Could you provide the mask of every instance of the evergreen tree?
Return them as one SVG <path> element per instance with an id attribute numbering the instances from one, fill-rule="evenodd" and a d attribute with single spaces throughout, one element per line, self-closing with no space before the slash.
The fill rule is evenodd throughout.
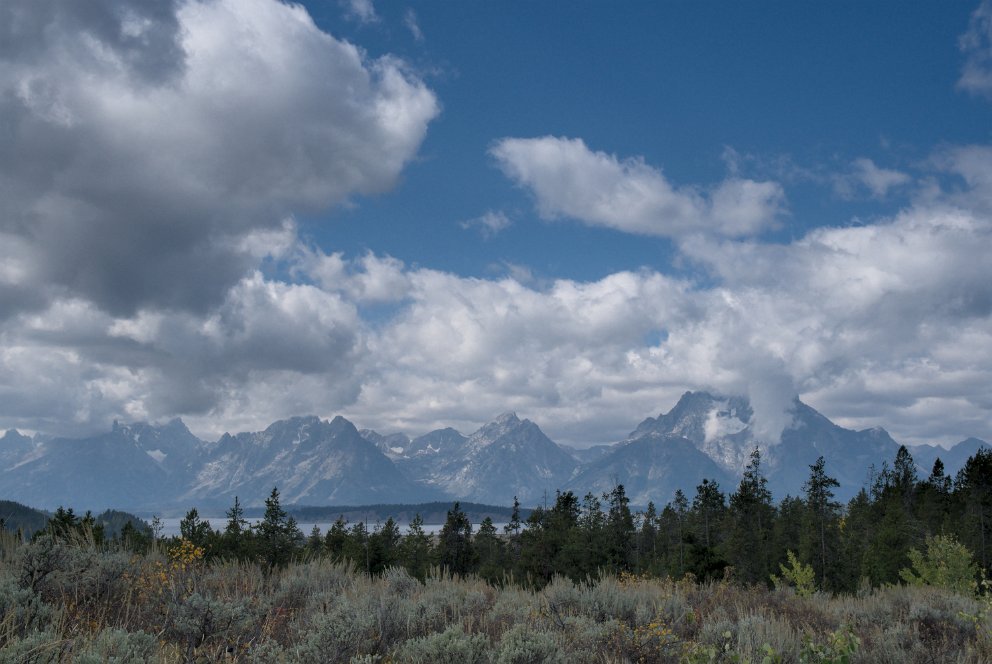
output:
<path id="1" fill-rule="evenodd" d="M 243 560 L 251 556 L 251 531 L 247 520 L 244 515 L 244 510 L 237 495 L 235 496 L 233 505 L 226 513 L 227 522 L 220 539 L 223 553 L 239 560 Z"/>
<path id="2" fill-rule="evenodd" d="M 902 503 L 902 508 L 906 519 L 912 528 L 915 519 L 915 504 L 917 488 L 919 481 L 914 460 L 905 445 L 901 445 L 897 452 L 893 468 L 893 488 Z"/>
<path id="3" fill-rule="evenodd" d="M 324 550 L 329 557 L 334 561 L 339 561 L 344 559 L 344 554 L 348 538 L 348 531 L 347 522 L 341 514 L 331 526 L 325 535 L 324 542 Z"/>
<path id="4" fill-rule="evenodd" d="M 630 571 L 633 567 L 633 560 L 635 537 L 636 531 L 632 513 L 629 507 L 629 500 L 622 484 L 617 484 L 612 491 L 602 496 L 609 506 L 606 517 L 606 530 L 607 562 L 614 571 Z"/>
<path id="5" fill-rule="evenodd" d="M 579 527 L 581 512 L 577 497 L 571 491 L 563 492 L 558 491 L 555 503 L 550 509 L 538 508 L 534 510 L 528 520 L 526 529 L 521 538 L 521 571 L 542 584 L 547 582 L 557 573 L 577 579 L 593 572 L 589 567 L 589 548 L 583 539 L 584 534 Z"/>
<path id="6" fill-rule="evenodd" d="M 595 575 L 602 568 L 607 565 L 608 559 L 606 516 L 602 510 L 602 503 L 596 494 L 589 492 L 584 497 L 578 521 L 578 527 L 576 535 L 576 544 L 582 548 L 582 577 Z"/>
<path id="7" fill-rule="evenodd" d="M 952 486 L 952 481 L 950 477 L 945 474 L 945 465 L 939 457 L 935 459 L 930 476 L 928 477 L 927 484 L 933 488 L 937 492 L 945 495 L 950 493 Z"/>
<path id="8" fill-rule="evenodd" d="M 209 522 L 205 521 L 200 518 L 196 508 L 191 508 L 180 522 L 179 527 L 181 537 L 198 547 L 206 548 L 211 532 L 211 528 Z"/>
<path id="9" fill-rule="evenodd" d="M 519 536 L 521 528 L 520 509 L 520 504 L 516 495 L 514 497 L 511 516 L 508 522 L 504 527 L 504 533 L 508 536 Z"/>
<path id="10" fill-rule="evenodd" d="M 521 543 L 521 539 L 520 535 L 521 529 L 520 504 L 517 496 L 514 496 L 513 506 L 510 518 L 508 522 L 504 527 L 504 532 L 507 541 L 506 550 L 506 554 L 508 557 L 508 562 L 511 568 L 517 565 L 520 559 Z"/>
<path id="11" fill-rule="evenodd" d="M 875 525 L 875 515 L 874 506 L 867 490 L 862 488 L 848 504 L 845 515 L 838 523 L 840 539 L 840 555 L 838 577 L 840 582 L 837 589 L 851 592 L 856 590 L 863 577 L 871 578 L 866 565 L 866 560 Z"/>
<path id="12" fill-rule="evenodd" d="M 423 581 L 429 569 L 431 559 L 433 555 L 432 538 L 423 530 L 423 520 L 418 512 L 408 526 L 408 530 L 402 541 L 400 546 L 403 565 L 411 575 Z"/>
<path id="13" fill-rule="evenodd" d="M 982 449 L 968 459 L 965 465 L 957 475 L 954 490 L 954 499 L 958 506 L 959 520 L 958 533 L 960 542 L 974 552 L 982 569 L 988 571 L 992 558 L 990 550 L 990 528 L 992 528 L 992 451 Z"/>
<path id="14" fill-rule="evenodd" d="M 80 526 L 79 530 L 81 535 L 87 540 L 94 544 L 99 545 L 103 543 L 105 526 L 102 522 L 98 522 L 90 510 L 87 511 L 80 521 Z"/>
<path id="15" fill-rule="evenodd" d="M 53 515 L 49 520 L 44 531 L 39 532 L 37 536 L 44 532 L 58 539 L 65 539 L 78 532 L 80 524 L 79 518 L 75 514 L 72 508 L 66 508 L 59 506 Z"/>
<path id="16" fill-rule="evenodd" d="M 945 472 L 945 466 L 938 457 L 935 461 L 928 479 L 918 487 L 917 512 L 924 535 L 934 535 L 951 531 L 950 519 L 952 480 Z"/>
<path id="17" fill-rule="evenodd" d="M 438 561 L 441 566 L 453 574 L 463 575 L 472 571 L 476 560 L 475 552 L 472 543 L 472 525 L 468 518 L 460 508 L 460 503 L 455 502 L 452 509 L 448 511 L 446 521 L 439 533 L 437 551 Z"/>
<path id="18" fill-rule="evenodd" d="M 263 563 L 270 569 L 288 564 L 297 550 L 303 543 L 304 537 L 293 518 L 281 507 L 278 490 L 275 486 L 265 502 L 265 510 L 262 520 L 255 526 L 259 554 Z"/>
<path id="19" fill-rule="evenodd" d="M 640 520 L 640 527 L 637 540 L 637 570 L 643 572 L 658 572 L 658 515 L 657 510 L 653 502 L 649 501 L 647 508 Z"/>
<path id="20" fill-rule="evenodd" d="M 402 537 L 398 526 L 390 516 L 381 527 L 377 527 L 369 538 L 370 561 L 369 570 L 371 574 L 379 574 L 387 569 L 400 563 L 401 554 L 400 545 Z"/>
<path id="21" fill-rule="evenodd" d="M 244 516 L 244 510 L 240 503 L 238 496 L 235 496 L 233 505 L 226 513 L 227 522 L 225 527 L 224 534 L 236 539 L 242 536 L 248 529 L 248 522 Z"/>
<path id="22" fill-rule="evenodd" d="M 772 572 L 770 550 L 775 512 L 767 480 L 761 472 L 760 466 L 761 456 L 759 450 L 755 447 L 737 490 L 730 496 L 727 534 L 723 546 L 723 556 L 734 568 L 738 579 L 752 583 L 766 583 Z"/>
<path id="23" fill-rule="evenodd" d="M 371 557 L 369 535 L 365 522 L 359 521 L 352 525 L 347 532 L 342 553 L 342 557 L 353 562 L 358 570 L 362 570 L 367 574 L 371 574 L 372 561 Z"/>
<path id="24" fill-rule="evenodd" d="M 322 554 L 324 547 L 324 539 L 318 525 L 314 524 L 309 536 L 307 538 L 305 546 L 305 551 L 307 555 L 313 558 L 317 558 Z"/>
<path id="25" fill-rule="evenodd" d="M 121 528 L 118 538 L 118 540 L 123 547 L 128 550 L 140 553 L 146 553 L 151 543 L 151 532 L 149 528 L 139 529 L 131 520 L 127 520 Z"/>
<path id="26" fill-rule="evenodd" d="M 549 511 L 541 506 L 537 506 L 531 512 L 526 521 L 526 525 L 520 536 L 520 551 L 518 567 L 523 576 L 542 585 L 550 579 L 553 573 L 553 560 L 555 552 L 551 541 L 547 534 L 549 526 Z"/>
<path id="27" fill-rule="evenodd" d="M 680 578 L 684 576 L 687 570 L 686 561 L 686 551 L 687 537 L 686 529 L 689 512 L 689 503 L 687 498 L 681 489 L 677 489 L 671 504 L 677 528 L 678 568 L 678 577 Z"/>
<path id="28" fill-rule="evenodd" d="M 805 504 L 808 516 L 807 541 L 806 545 L 807 559 L 812 558 L 814 568 L 820 579 L 820 588 L 827 588 L 828 565 L 833 562 L 837 539 L 836 535 L 840 514 L 840 504 L 834 501 L 833 489 L 839 487 L 839 482 L 825 473 L 825 458 L 821 456 L 810 467 L 810 476 L 803 488 L 806 496 Z"/>
<path id="29" fill-rule="evenodd" d="M 479 530 L 475 537 L 475 548 L 478 554 L 479 564 L 479 576 L 491 582 L 499 581 L 503 573 L 505 561 L 503 547 L 492 519 L 487 516 L 480 525 Z"/>
<path id="30" fill-rule="evenodd" d="M 892 471 L 883 466 L 883 471 L 876 479 L 873 491 L 874 499 L 872 507 L 872 527 L 868 535 L 868 545 L 864 555 L 863 571 L 875 585 L 898 583 L 901 569 L 909 564 L 908 552 L 911 547 L 922 542 L 923 532 L 915 513 L 918 490 L 918 481 L 914 462 L 906 447 L 902 445 L 897 452 Z"/>
<path id="31" fill-rule="evenodd" d="M 572 491 L 557 492 L 555 506 L 550 510 L 546 524 L 548 529 L 546 535 L 552 542 L 553 568 L 554 572 L 575 578 L 585 574 L 586 550 L 579 537 L 578 524 L 581 510 L 578 499 Z"/>
<path id="32" fill-rule="evenodd" d="M 691 539 L 689 550 L 689 568 L 698 578 L 715 578 L 722 575 L 727 563 L 719 554 L 718 547 L 720 543 L 720 530 L 725 514 L 726 507 L 725 498 L 717 482 L 704 478 L 697 488 L 693 501 L 691 515 L 695 525 L 695 531 Z"/>

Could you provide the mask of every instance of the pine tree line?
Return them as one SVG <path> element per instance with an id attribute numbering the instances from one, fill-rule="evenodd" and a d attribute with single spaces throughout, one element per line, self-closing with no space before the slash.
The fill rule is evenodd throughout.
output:
<path id="1" fill-rule="evenodd" d="M 644 511 L 633 512 L 622 484 L 601 495 L 589 493 L 580 499 L 572 491 L 559 492 L 551 506 L 538 506 L 522 521 L 517 500 L 509 522 L 501 530 L 487 517 L 476 530 L 457 502 L 449 509 L 445 524 L 437 535 L 428 534 L 419 515 L 404 530 L 391 518 L 371 528 L 364 522 L 349 523 L 341 517 L 323 534 L 316 526 L 307 537 L 281 506 L 277 488 L 271 492 L 262 521 L 250 527 L 237 497 L 222 530 L 214 530 L 192 509 L 180 523 L 180 538 L 201 548 L 207 557 L 256 561 L 275 568 L 303 556 L 348 560 L 358 569 L 374 575 L 398 565 L 422 580 L 434 566 L 456 574 L 475 574 L 497 583 L 511 579 L 541 587 L 557 574 L 581 581 L 606 572 L 681 578 L 688 574 L 698 579 L 732 578 L 743 583 L 768 584 L 783 566 L 798 562 L 811 568 L 816 586 L 827 591 L 850 592 L 867 583 L 873 586 L 900 582 L 900 571 L 912 564 L 911 552 L 923 549 L 931 536 L 944 535 L 968 548 L 981 570 L 989 570 L 992 559 L 992 451 L 979 451 L 954 478 L 947 476 L 939 459 L 926 479 L 919 477 L 908 449 L 901 447 L 892 463 L 870 473 L 870 481 L 846 506 L 835 500 L 836 480 L 830 476 L 823 457 L 812 463 L 802 496 L 788 496 L 775 505 L 756 448 L 735 490 L 728 496 L 715 480 L 703 479 L 691 499 L 680 490 L 662 509 L 650 503 Z M 47 530 L 56 534 L 84 526 L 60 509 Z M 147 547 L 154 535 L 127 527 L 120 537 L 136 548 Z"/>

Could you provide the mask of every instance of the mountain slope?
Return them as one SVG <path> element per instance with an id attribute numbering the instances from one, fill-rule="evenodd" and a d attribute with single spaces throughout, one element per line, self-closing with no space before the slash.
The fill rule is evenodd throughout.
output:
<path id="1" fill-rule="evenodd" d="M 578 492 L 594 487 L 599 490 L 608 485 L 607 478 L 623 483 L 635 503 L 645 504 L 649 499 L 661 504 L 669 500 L 676 489 L 682 489 L 690 499 L 703 478 L 716 479 L 727 495 L 734 490 L 752 451 L 757 447 L 762 455 L 762 467 L 777 500 L 788 494 L 799 495 L 809 474 L 809 467 L 821 454 L 827 461 L 826 471 L 842 484 L 835 492 L 838 499 L 847 500 L 866 483 L 869 468 L 893 460 L 899 445 L 881 428 L 853 431 L 839 427 L 796 398 L 789 409 L 792 420 L 776 442 L 757 434 L 753 411 L 747 399 L 742 397 L 720 397 L 704 392 L 687 392 L 669 412 L 645 420 L 608 455 L 587 465 L 569 486 Z"/>
<path id="2" fill-rule="evenodd" d="M 277 421 L 261 432 L 226 434 L 210 448 L 206 462 L 196 475 L 184 499 L 189 502 L 230 504 L 237 495 L 246 505 L 261 504 L 275 485 L 279 488 L 284 504 L 355 504 L 385 502 L 407 502 L 437 498 L 438 494 L 415 484 L 402 475 L 392 462 L 373 444 L 361 436 L 352 423 L 339 416 L 330 422 L 311 416 Z"/>
<path id="3" fill-rule="evenodd" d="M 13 466 L 25 460 L 36 451 L 39 446 L 34 443 L 32 439 L 21 434 L 17 431 L 12 429 L 6 432 L 3 437 L 0 437 L 0 472 L 8 470 Z"/>
<path id="4" fill-rule="evenodd" d="M 676 490 L 681 489 L 691 501 L 695 488 L 703 478 L 717 481 L 725 492 L 733 488 L 734 476 L 723 469 L 685 437 L 649 431 L 617 445 L 614 451 L 584 467 L 566 487 L 581 497 L 590 491 L 599 495 L 614 489 L 615 483 L 623 484 L 628 497 L 634 505 L 644 506 L 652 500 L 660 506 L 671 500 Z"/>
<path id="5" fill-rule="evenodd" d="M 423 455 L 424 462 L 407 463 L 404 467 L 410 475 L 427 485 L 435 487 L 456 498 L 494 504 L 511 504 L 515 495 L 524 504 L 534 504 L 563 487 L 578 467 L 576 460 L 550 439 L 530 420 L 522 420 L 512 413 L 506 413 L 481 428 L 466 439 L 461 440 L 449 430 L 434 431 L 432 441 L 421 441 L 424 446 L 437 444 L 437 453 Z"/>
<path id="6" fill-rule="evenodd" d="M 154 508 L 174 498 L 176 488 L 185 485 L 185 479 L 171 474 L 124 428 L 116 428 L 111 432 L 84 439 L 57 438 L 40 444 L 27 458 L 0 473 L 0 495 L 46 509 L 53 509 L 61 505 L 74 507 L 78 512 L 86 509 L 99 510 L 109 507 Z"/>
<path id="7" fill-rule="evenodd" d="M 411 442 L 409 437 L 402 433 L 397 433 L 384 435 L 369 429 L 363 429 L 358 432 L 363 438 L 373 444 L 385 455 L 391 459 L 400 458 L 405 455 L 407 447 Z"/>
<path id="8" fill-rule="evenodd" d="M 920 445 L 909 448 L 922 478 L 928 476 L 932 470 L 934 462 L 939 457 L 944 465 L 946 475 L 953 477 L 963 468 L 969 457 L 974 456 L 980 449 L 989 449 L 992 445 L 983 440 L 972 437 L 957 443 L 949 449 L 933 445 Z"/>

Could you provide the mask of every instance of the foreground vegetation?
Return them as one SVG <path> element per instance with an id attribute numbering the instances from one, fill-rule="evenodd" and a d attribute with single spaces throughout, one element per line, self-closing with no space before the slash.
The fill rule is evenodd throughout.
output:
<path id="1" fill-rule="evenodd" d="M 371 577 L 350 564 L 322 558 L 271 568 L 248 562 L 204 562 L 202 550 L 183 540 L 165 552 L 154 547 L 145 554 L 99 547 L 80 539 L 61 541 L 44 536 L 25 545 L 6 534 L 0 571 L 0 662 L 424 662 L 509 662 L 983 662 L 992 659 L 992 622 L 989 602 L 971 595 L 926 585 L 889 587 L 834 597 L 820 592 L 804 597 L 792 589 L 742 585 L 731 582 L 655 579 L 624 574 L 577 582 L 556 575 L 539 590 L 512 583 L 495 585 L 476 577 L 454 578 L 433 567 L 421 582 L 399 567 Z"/>
<path id="2" fill-rule="evenodd" d="M 523 523 L 516 508 L 500 533 L 488 518 L 476 532 L 456 502 L 438 536 L 428 535 L 417 517 L 403 533 L 391 519 L 372 528 L 340 519 L 326 532 L 301 533 L 272 490 L 261 522 L 250 527 L 236 499 L 223 530 L 214 530 L 192 509 L 180 525 L 181 537 L 163 538 L 139 522 L 127 521 L 112 533 L 93 517 L 60 508 L 32 538 L 0 530 L 0 662 L 498 662 L 738 662 L 992 662 L 992 596 L 987 578 L 992 517 L 992 454 L 978 453 L 952 481 L 938 464 L 926 480 L 919 479 L 906 449 L 901 449 L 891 470 L 885 467 L 847 507 L 836 504 L 822 458 L 812 466 L 804 495 L 772 504 L 756 453 L 729 501 L 715 482 L 702 481 L 691 503 L 680 494 L 661 510 L 631 511 L 622 485 L 599 497 L 558 493 L 552 506 L 535 508 Z"/>

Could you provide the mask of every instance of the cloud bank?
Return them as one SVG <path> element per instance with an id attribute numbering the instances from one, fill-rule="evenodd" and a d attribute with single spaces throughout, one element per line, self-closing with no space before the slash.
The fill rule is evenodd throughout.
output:
<path id="1" fill-rule="evenodd" d="M 60 420 L 100 426 L 113 416 L 138 419 L 184 415 L 201 433 L 219 433 L 218 428 L 255 428 L 294 412 L 344 413 L 365 426 L 419 433 L 444 424 L 470 429 L 506 408 L 532 415 L 558 439 L 586 444 L 619 439 L 640 419 L 668 408 L 685 388 L 749 394 L 763 429 L 772 440 L 788 421 L 781 407 L 795 392 L 849 426 L 887 425 L 900 440 L 949 442 L 992 429 L 986 388 L 992 377 L 992 268 L 985 258 L 992 249 L 992 225 L 982 209 L 989 192 L 975 186 L 918 201 L 894 217 L 867 226 L 821 228 L 792 243 L 778 245 L 696 237 L 681 244 L 683 255 L 703 266 L 712 279 L 705 284 L 648 270 L 620 272 L 589 282 L 560 279 L 539 287 L 510 278 L 467 278 L 371 254 L 351 259 L 307 244 L 285 227 L 290 248 L 282 255 L 294 283 L 252 272 L 228 289 L 222 302 L 205 312 L 144 311 L 135 315 L 114 315 L 80 299 L 58 299 L 42 311 L 20 314 L 3 326 L 3 418 L 29 428 L 55 427 Z M 387 317 L 365 318 L 362 308 L 378 303 L 390 306 Z M 944 410 L 968 430 L 949 430 L 934 413 Z M 980 167 L 972 150 L 959 169 L 970 173 Z M 992 158 L 980 166 L 992 174 Z"/>
<path id="2" fill-rule="evenodd" d="M 320 31 L 301 7 L 268 0 L 215 0 L 174 2 L 63 2 L 55 0 L 13 0 L 0 7 L 0 44 L 0 154 L 0 243 L 12 257 L 0 276 L 0 296 L 7 314 L 25 307 L 42 306 L 52 297 L 78 296 L 114 313 L 131 313 L 145 306 L 204 311 L 222 301 L 256 259 L 242 241 L 252 233 L 279 227 L 288 215 L 322 209 L 345 201 L 349 196 L 387 191 L 416 151 L 439 108 L 434 94 L 395 58 L 367 59 L 360 49 Z"/>

